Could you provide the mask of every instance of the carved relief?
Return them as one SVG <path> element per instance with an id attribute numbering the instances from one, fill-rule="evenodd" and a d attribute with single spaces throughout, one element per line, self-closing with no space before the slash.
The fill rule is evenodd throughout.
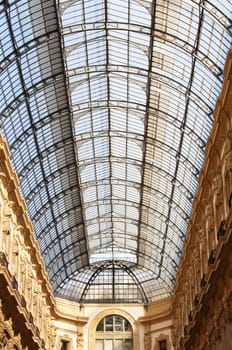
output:
<path id="1" fill-rule="evenodd" d="M 16 298 L 14 308 L 17 313 L 21 307 L 23 314 L 32 328 L 29 333 L 33 333 L 31 339 L 34 343 L 33 336 L 40 337 L 41 344 L 45 341 L 52 345 L 45 348 L 53 349 L 55 342 L 55 335 L 54 318 L 51 317 L 54 312 L 54 302 L 50 290 L 51 290 L 46 273 L 43 269 L 37 269 L 37 266 L 42 266 L 42 260 L 37 242 L 34 237 L 32 225 L 25 211 L 26 206 L 18 187 L 18 183 L 15 173 L 11 167 L 8 152 L 4 153 L 6 146 L 0 133 L 1 153 L 1 171 L 3 171 L 5 166 L 6 175 L 2 173 L 0 184 L 0 263 L 2 275 L 6 284 L 5 289 L 8 290 L 12 298 Z M 20 335 L 14 334 L 11 319 L 5 320 L 0 311 L 0 348 L 9 349 L 22 349 Z M 2 297 L 0 292 L 0 298 Z"/>
<path id="2" fill-rule="evenodd" d="M 232 133 L 230 129 L 228 127 L 229 131 L 226 134 L 226 138 L 225 140 L 223 150 L 224 148 L 224 155 L 226 155 L 230 152 L 232 151 Z"/>
<path id="3" fill-rule="evenodd" d="M 216 230 L 218 230 L 221 224 L 221 223 L 224 219 L 224 212 L 223 193 L 223 189 L 222 178 L 221 174 L 217 169 L 217 171 L 213 173 L 212 183 L 213 201 L 213 207 L 214 215 Z"/>
<path id="4" fill-rule="evenodd" d="M 151 342 L 152 338 L 151 340 L 151 335 L 149 331 L 146 332 L 145 330 L 144 339 L 144 350 L 150 350 L 151 348 Z"/>
<path id="5" fill-rule="evenodd" d="M 83 333 L 82 332 L 78 332 L 77 335 L 77 348 L 81 350 L 83 350 Z"/>
<path id="6" fill-rule="evenodd" d="M 215 231 L 214 216 L 212 203 L 208 203 L 205 208 L 205 212 L 206 230 L 206 234 L 208 249 L 209 253 L 213 250 L 216 245 L 216 236 Z"/>
<path id="7" fill-rule="evenodd" d="M 21 341 L 21 337 L 19 334 L 17 335 L 14 334 L 12 319 L 8 319 L 6 320 L 2 310 L 2 305 L 0 300 L 0 346 L 2 349 L 11 350 L 21 350 L 23 349 Z"/>
<path id="8" fill-rule="evenodd" d="M 207 264 L 208 264 L 207 260 L 209 255 L 209 251 L 208 250 L 206 236 L 204 228 L 203 230 L 203 226 L 202 224 L 198 226 L 199 238 L 199 248 L 201 260 L 201 276 L 203 276 L 207 271 Z"/>
<path id="9" fill-rule="evenodd" d="M 225 181 L 225 202 L 227 209 L 227 213 L 232 206 L 232 152 L 230 152 L 226 157 L 224 163 L 225 171 L 225 175 L 224 173 L 225 178 L 224 183 Z"/>
<path id="10" fill-rule="evenodd" d="M 18 243 L 15 237 L 14 237 L 12 245 L 11 256 L 11 265 L 10 263 L 11 270 L 11 274 L 18 277 L 18 268 L 19 264 L 18 262 L 19 252 L 19 248 Z"/>

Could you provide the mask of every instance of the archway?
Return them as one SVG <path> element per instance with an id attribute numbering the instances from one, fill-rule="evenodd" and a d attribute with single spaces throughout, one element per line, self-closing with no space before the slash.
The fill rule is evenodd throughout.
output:
<path id="1" fill-rule="evenodd" d="M 131 326 L 128 320 L 120 315 L 108 315 L 101 319 L 97 326 L 95 336 L 95 350 L 133 350 L 133 331 Z"/>
<path id="2" fill-rule="evenodd" d="M 89 331 L 89 349 L 94 350 L 138 350 L 139 348 L 138 332 L 137 325 L 135 321 L 130 314 L 120 309 L 109 309 L 100 313 L 95 317 L 91 323 Z"/>

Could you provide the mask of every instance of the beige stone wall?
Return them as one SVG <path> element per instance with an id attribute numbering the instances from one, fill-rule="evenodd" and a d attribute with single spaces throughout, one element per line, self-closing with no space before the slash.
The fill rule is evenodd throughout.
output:
<path id="1" fill-rule="evenodd" d="M 84 330 L 88 321 L 88 317 L 85 317 L 83 308 L 80 307 L 80 304 L 70 301 L 58 298 L 56 298 L 56 307 L 57 314 L 55 322 L 57 336 L 56 337 L 55 349 L 60 349 L 61 341 L 64 340 L 69 343 L 68 350 L 87 350 L 84 344 Z"/>
<path id="2" fill-rule="evenodd" d="M 231 300 L 232 259 L 231 255 L 232 241 L 232 213 L 231 209 L 232 199 L 232 50 L 228 55 L 224 71 L 224 82 L 222 92 L 217 102 L 214 114 L 214 126 L 206 150 L 206 155 L 204 165 L 200 175 L 198 191 L 194 202 L 192 214 L 178 272 L 172 305 L 173 321 L 173 341 L 176 349 L 197 350 L 232 350 Z"/>
<path id="3" fill-rule="evenodd" d="M 171 309 L 171 298 L 165 298 L 165 299 L 151 303 L 145 307 L 146 312 L 143 318 L 140 319 L 141 324 L 143 324 L 144 344 L 144 350 L 160 350 L 159 345 L 159 341 L 166 340 L 167 344 L 167 350 L 173 350 L 171 333 L 172 325 L 172 320 L 170 311 Z"/>
<path id="4" fill-rule="evenodd" d="M 56 347 L 58 350 L 61 339 L 69 341 L 69 350 L 83 349 L 86 350 L 94 350 L 95 346 L 95 334 L 96 328 L 100 320 L 106 316 L 114 314 L 121 315 L 129 321 L 133 329 L 133 336 L 134 350 L 159 350 L 159 340 L 167 340 L 167 350 L 173 350 L 171 342 L 171 332 L 172 322 L 170 313 L 171 299 L 167 299 L 146 305 L 116 304 L 112 305 L 108 304 L 86 304 L 82 305 L 62 299 L 56 298 L 57 312 L 58 317 L 55 322 L 57 332 Z"/>
<path id="5" fill-rule="evenodd" d="M 40 256 L 38 243 L 34 237 L 32 224 L 28 218 L 26 205 L 19 190 L 19 184 L 18 179 L 10 163 L 10 154 L 6 143 L 0 134 L 0 276 L 1 280 L 0 297 L 1 302 L 5 311 L 5 319 L 9 318 L 14 324 L 14 328 L 17 329 L 25 327 L 23 343 L 28 343 L 29 348 L 41 348 L 53 349 L 55 337 L 54 320 L 54 300 L 51 289 L 41 256 Z M 31 336 L 27 335 L 27 329 L 31 331 Z"/>

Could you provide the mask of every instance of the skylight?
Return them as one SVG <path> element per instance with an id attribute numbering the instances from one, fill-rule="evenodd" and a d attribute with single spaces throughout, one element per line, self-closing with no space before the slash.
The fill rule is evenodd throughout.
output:
<path id="1" fill-rule="evenodd" d="M 34 2 L 19 0 L 0 3 L 1 38 L 0 55 L 1 76 L 0 117 L 3 132 L 9 143 L 15 168 L 19 176 L 22 191 L 27 201 L 29 214 L 32 220 L 55 295 L 78 301 L 101 302 L 105 290 L 114 302 L 147 302 L 171 295 L 194 196 L 197 190 L 198 176 L 204 160 L 205 147 L 213 122 L 213 110 L 223 82 L 223 67 L 226 55 L 231 46 L 231 20 L 232 0 L 219 1 L 177 0 L 163 1 L 137 0 L 83 1 L 59 0 L 55 9 L 53 0 Z M 126 293 L 131 286 L 131 295 Z"/>

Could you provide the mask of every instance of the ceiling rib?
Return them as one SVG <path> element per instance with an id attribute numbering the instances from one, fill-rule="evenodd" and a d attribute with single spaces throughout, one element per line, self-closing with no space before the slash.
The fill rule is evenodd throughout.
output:
<path id="1" fill-rule="evenodd" d="M 35 2 L 6 1 L 0 5 L 1 36 L 0 59 L 0 83 L 2 90 L 0 97 L 0 121 L 4 136 L 8 138 L 14 166 L 19 176 L 22 191 L 27 201 L 29 214 L 33 222 L 55 295 L 82 302 L 101 302 L 107 294 L 106 300 L 114 302 L 147 302 L 171 295 L 194 195 L 197 188 L 197 180 L 204 157 L 204 151 L 213 121 L 212 115 L 213 107 L 222 84 L 223 63 L 227 52 L 231 47 L 232 23 L 230 16 L 232 9 L 230 0 L 206 1 L 182 1 L 92 0 L 43 0 Z"/>
<path id="2" fill-rule="evenodd" d="M 195 40 L 195 44 L 192 53 L 192 63 L 191 74 L 189 80 L 188 86 L 186 90 L 186 103 L 181 130 L 181 137 L 180 139 L 178 155 L 176 161 L 176 165 L 175 172 L 173 178 L 174 179 L 176 179 L 180 162 L 181 148 L 182 148 L 184 133 L 188 112 L 190 97 L 192 86 L 193 79 L 195 71 L 195 67 L 197 54 L 199 42 L 200 37 L 203 18 L 203 9 L 199 3 L 199 20 L 198 27 L 197 36 Z M 160 267 L 160 275 L 161 273 L 163 262 L 163 254 L 165 250 L 165 249 L 167 234 L 168 227 L 166 225 L 166 229 L 164 234 L 163 247 L 161 252 Z M 166 218 L 170 218 L 173 200 L 174 191 L 176 186 L 175 181 L 174 181 L 172 185 L 172 189 L 170 197 L 169 206 L 169 210 Z"/>
<path id="3" fill-rule="evenodd" d="M 32 114 L 28 100 L 29 96 L 27 91 L 25 87 L 26 86 L 22 72 L 21 68 L 20 59 L 19 53 L 17 49 L 17 43 L 15 39 L 10 17 L 10 6 L 8 9 L 7 4 L 5 1 L 5 12 L 7 17 L 8 27 L 10 34 L 15 53 L 16 61 L 20 78 L 21 84 L 22 89 L 25 97 L 25 101 L 28 114 L 31 126 L 31 128 L 33 131 L 33 136 L 36 147 L 37 153 L 38 154 L 41 171 L 42 172 L 46 190 L 46 194 L 49 202 L 50 202 L 50 195 L 47 184 L 46 177 L 43 167 L 42 161 L 40 153 L 40 148 L 35 134 L 33 120 Z M 59 235 L 57 231 L 56 230 L 56 234 L 59 242 L 60 249 L 61 249 L 61 245 L 59 239 Z M 52 210 L 51 211 L 54 223 L 56 219 L 54 214 Z M 65 265 L 65 262 L 62 256 L 63 265 Z"/>
<path id="4" fill-rule="evenodd" d="M 145 160 L 146 160 L 147 135 L 147 125 L 149 117 L 150 94 L 151 82 L 151 76 L 150 74 L 152 70 L 153 47 L 154 41 L 155 26 L 156 12 L 156 1 L 154 0 L 152 2 L 151 24 L 150 40 L 149 53 L 148 58 L 149 56 L 148 73 L 148 78 L 146 92 L 146 106 L 144 123 L 144 127 L 145 133 L 144 132 L 143 151 L 142 169 L 141 188 L 141 197 L 139 205 L 140 208 L 139 213 L 139 221 L 141 222 L 142 217 L 143 203 L 143 198 L 144 192 L 143 190 L 145 172 L 146 164 Z M 138 263 L 139 265 L 138 256 L 139 258 L 140 246 L 141 226 L 139 226 L 138 235 L 137 261 L 137 265 Z"/>
<path id="5" fill-rule="evenodd" d="M 69 91 L 70 89 L 70 85 L 69 80 L 67 74 L 67 64 L 64 57 L 64 53 L 63 55 L 63 61 L 62 59 L 64 74 L 66 79 L 67 89 L 67 102 L 69 107 L 70 113 L 70 121 L 72 131 L 73 129 L 73 108 L 72 104 L 70 100 L 70 95 Z M 60 22 L 59 10 L 60 8 L 59 2 L 58 0 L 58 5 L 56 0 L 52 0 L 54 1 L 54 6 L 56 14 L 57 22 L 59 24 L 57 27 L 60 39 L 60 44 L 61 52 L 65 51 L 64 38 L 62 34 L 62 26 Z M 87 258 L 87 263 L 88 267 L 90 265 L 87 244 L 87 239 L 85 225 L 85 219 L 83 207 L 83 199 L 81 193 L 80 195 L 80 199 L 81 213 L 81 217 L 83 224 L 83 232 L 85 239 L 86 245 L 85 249 Z M 76 175 L 77 177 L 77 182 L 80 187 L 80 182 L 78 170 L 78 165 L 76 165 L 77 167 Z M 74 134 L 72 134 L 74 144 L 74 148 L 76 151 L 76 145 L 74 137 Z M 88 54 L 87 51 L 87 45 L 86 48 L 86 55 Z M 84 4 L 84 0 L 83 0 L 83 4 Z"/>

